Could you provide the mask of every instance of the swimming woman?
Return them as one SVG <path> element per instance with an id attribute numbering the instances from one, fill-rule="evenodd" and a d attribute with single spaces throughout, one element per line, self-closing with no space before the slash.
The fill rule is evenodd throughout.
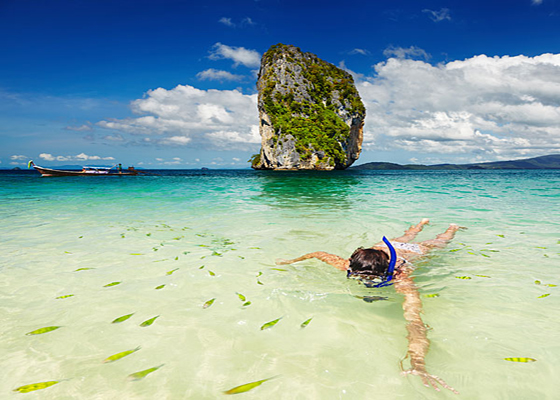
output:
<path id="1" fill-rule="evenodd" d="M 440 378 L 427 372 L 425 358 L 429 348 L 429 341 L 427 337 L 427 329 L 421 318 L 422 305 L 419 292 L 410 276 L 413 270 L 413 265 L 409 262 L 426 254 L 432 250 L 445 247 L 461 227 L 452 223 L 446 231 L 438 235 L 433 239 L 417 243 L 410 243 L 429 221 L 426 217 L 416 225 L 411 226 L 403 235 L 390 241 L 384 237 L 383 241 L 370 248 L 357 248 L 348 260 L 339 256 L 320 251 L 307 254 L 292 260 L 277 259 L 276 263 L 280 265 L 289 264 L 312 258 L 316 258 L 346 272 L 348 277 L 359 279 L 368 287 L 381 287 L 394 284 L 396 290 L 405 296 L 403 304 L 404 316 L 407 321 L 408 339 L 408 346 L 407 357 L 410 357 L 411 368 L 402 373 L 420 376 L 425 386 L 432 386 L 435 390 L 439 391 L 438 383 L 443 387 L 457 394 L 459 393 Z"/>

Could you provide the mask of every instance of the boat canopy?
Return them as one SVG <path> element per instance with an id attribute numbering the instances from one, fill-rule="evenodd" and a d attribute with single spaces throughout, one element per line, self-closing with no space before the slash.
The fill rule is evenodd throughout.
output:
<path id="1" fill-rule="evenodd" d="M 100 174 L 108 174 L 111 168 L 107 167 L 94 167 L 84 166 L 83 168 L 83 172 L 87 173 Z"/>

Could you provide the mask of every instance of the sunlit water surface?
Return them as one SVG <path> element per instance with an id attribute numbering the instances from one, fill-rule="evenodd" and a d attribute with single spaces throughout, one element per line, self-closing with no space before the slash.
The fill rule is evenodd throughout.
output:
<path id="1" fill-rule="evenodd" d="M 560 248 L 560 171 L 521 171 L 277 173 L 246 171 L 168 171 L 159 176 L 66 178 L 41 178 L 33 173 L 3 171 L 0 175 L 0 355 L 0 398 L 75 399 L 227 399 L 223 392 L 241 384 L 276 377 L 240 396 L 249 399 L 426 399 L 457 398 L 450 392 L 425 388 L 418 377 L 401 375 L 400 361 L 407 352 L 406 324 L 402 314 L 402 297 L 391 288 L 368 289 L 317 259 L 278 268 L 275 258 L 292 258 L 318 249 L 348 257 L 356 247 L 373 245 L 384 235 L 394 237 L 424 216 L 432 219 L 418 240 L 430 239 L 453 222 L 466 227 L 449 247 L 418 263 L 414 276 L 424 304 L 424 321 L 430 328 L 431 349 L 427 357 L 428 370 L 458 390 L 462 399 L 557 399 L 560 370 L 560 293 L 558 269 Z M 23 395 L 12 391 L 24 385 L 59 380 L 55 385 Z M 130 380 L 129 374 L 164 365 L 140 380 Z M 103 362 L 110 356 L 140 346 L 139 350 L 113 362 Z M 35 336 L 27 333 L 53 325 L 61 328 Z M 510 357 L 530 357 L 538 361 L 527 363 L 505 361 Z M 366 303 L 362 296 L 382 296 L 388 299 Z M 115 318 L 134 313 L 127 321 L 111 323 Z M 275 325 L 261 331 L 262 325 L 281 318 Z M 139 325 L 156 316 L 150 326 Z"/>

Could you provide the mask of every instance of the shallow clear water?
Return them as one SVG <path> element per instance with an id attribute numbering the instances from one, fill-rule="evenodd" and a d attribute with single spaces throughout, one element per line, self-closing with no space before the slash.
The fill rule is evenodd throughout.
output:
<path id="1" fill-rule="evenodd" d="M 40 178 L 32 172 L 0 172 L 0 355 L 0 398 L 11 396 L 15 388 L 36 382 L 61 381 L 56 385 L 27 394 L 26 398 L 55 399 L 217 399 L 234 386 L 276 376 L 242 396 L 248 399 L 424 399 L 456 397 L 450 392 L 425 388 L 418 377 L 400 375 L 399 362 L 406 353 L 407 344 L 401 297 L 393 288 L 367 289 L 326 264 L 313 260 L 278 268 L 273 261 L 321 249 L 347 258 L 356 247 L 373 245 L 384 235 L 394 237 L 425 216 L 432 220 L 417 239 L 430 239 L 453 222 L 469 228 L 459 232 L 451 245 L 418 263 L 414 276 L 424 303 L 424 322 L 430 326 L 431 348 L 426 360 L 429 371 L 460 391 L 463 399 L 556 398 L 560 369 L 559 320 L 560 292 L 560 280 L 558 269 L 560 254 L 560 171 L 411 171 L 310 173 L 237 171 L 166 171 L 161 176 Z M 128 374 L 164 365 L 137 382 L 127 379 Z M 139 350 L 119 360 L 103 364 L 106 357 L 141 346 Z M 508 362 L 506 357 L 530 357 L 538 361 L 530 363 Z M 50 325 L 62 328 L 38 335 L 25 334 Z M 383 301 L 363 302 L 359 296 L 387 296 Z M 281 318 L 272 328 L 261 330 L 262 324 Z M 113 319 L 133 313 L 127 321 L 112 324 Z M 152 325 L 141 328 L 140 323 L 157 316 Z M 299 326 L 312 317 L 306 328 Z"/>

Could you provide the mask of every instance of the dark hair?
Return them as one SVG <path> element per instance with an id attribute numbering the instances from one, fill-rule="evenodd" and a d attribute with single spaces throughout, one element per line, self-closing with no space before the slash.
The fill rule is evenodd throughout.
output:
<path id="1" fill-rule="evenodd" d="M 389 266 L 390 258 L 384 251 L 369 248 L 367 249 L 360 247 L 352 254 L 349 260 L 349 275 L 358 275 L 367 278 L 384 278 Z"/>

